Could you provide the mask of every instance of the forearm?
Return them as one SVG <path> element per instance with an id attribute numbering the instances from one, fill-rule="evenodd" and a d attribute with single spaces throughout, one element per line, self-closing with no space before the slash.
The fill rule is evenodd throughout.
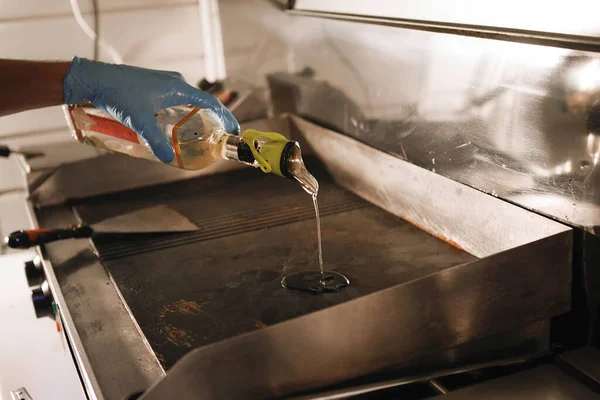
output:
<path id="1" fill-rule="evenodd" d="M 71 62 L 45 62 L 14 60 L 0 60 L 0 116 L 40 108 L 63 104 L 63 81 Z"/>

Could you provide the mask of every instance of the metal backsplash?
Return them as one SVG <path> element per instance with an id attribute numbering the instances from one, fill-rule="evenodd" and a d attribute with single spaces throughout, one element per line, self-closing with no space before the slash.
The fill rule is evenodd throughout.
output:
<path id="1" fill-rule="evenodd" d="M 326 13 L 347 14 L 368 17 L 400 19 L 404 21 L 425 22 L 429 24 L 438 24 L 470 26 L 476 29 L 492 28 L 533 31 L 548 34 L 577 35 L 591 37 L 600 37 L 597 15 L 585 11 L 591 9 L 596 5 L 594 0 L 571 0 L 567 5 L 561 2 L 542 0 L 504 0 L 500 2 L 473 0 L 454 0 L 450 3 L 444 0 L 379 0 L 375 2 L 368 0 L 295 0 L 293 8 L 297 10 Z"/>
<path id="2" fill-rule="evenodd" d="M 596 167 L 600 157 L 600 56 L 596 53 L 560 48 L 406 29 L 397 27 L 309 17 L 282 11 L 267 1 L 222 0 L 220 4 L 228 72 L 231 78 L 270 87 L 273 112 L 293 112 L 322 125 L 346 134 L 412 163 L 494 195 L 598 234 L 600 230 L 600 177 Z"/>

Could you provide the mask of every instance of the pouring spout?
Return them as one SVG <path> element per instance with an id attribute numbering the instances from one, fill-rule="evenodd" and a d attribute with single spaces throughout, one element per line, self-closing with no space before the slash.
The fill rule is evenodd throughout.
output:
<path id="1" fill-rule="evenodd" d="M 319 185 L 317 180 L 308 171 L 302 162 L 302 168 L 294 175 L 294 179 L 299 182 L 303 189 L 309 194 L 313 196 L 317 196 L 319 189 Z"/>
<path id="2" fill-rule="evenodd" d="M 319 189 L 319 184 L 315 177 L 307 170 L 303 161 L 299 144 L 294 141 L 294 145 L 288 156 L 287 163 L 289 175 L 298 182 L 305 191 L 312 196 L 317 196 Z"/>

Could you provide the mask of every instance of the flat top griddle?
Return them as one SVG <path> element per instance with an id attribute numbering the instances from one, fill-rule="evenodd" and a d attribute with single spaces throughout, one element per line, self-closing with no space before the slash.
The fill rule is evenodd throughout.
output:
<path id="1" fill-rule="evenodd" d="M 323 173 L 316 174 L 321 186 L 319 195 L 325 268 L 343 273 L 350 279 L 351 285 L 339 292 L 320 295 L 290 291 L 281 287 L 280 281 L 287 273 L 317 268 L 315 217 L 311 198 L 293 181 L 265 175 L 256 170 L 243 170 L 88 199 L 73 204 L 83 221 L 91 223 L 142 207 L 165 203 L 199 225 L 199 230 L 192 233 L 128 237 L 107 241 L 96 240 L 94 244 L 133 315 L 163 367 L 167 369 L 191 349 L 284 321 L 473 260 L 473 256 L 442 241 L 338 187 Z M 399 309 L 411 305 L 398 305 Z"/>

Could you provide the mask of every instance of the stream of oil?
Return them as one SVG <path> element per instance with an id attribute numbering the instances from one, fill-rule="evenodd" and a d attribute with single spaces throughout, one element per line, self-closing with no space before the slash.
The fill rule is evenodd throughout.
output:
<path id="1" fill-rule="evenodd" d="M 324 275 L 323 257 L 322 246 L 321 228 L 319 211 L 317 197 L 317 193 L 312 194 L 312 198 L 315 211 L 317 228 L 318 255 L 320 270 L 321 274 Z"/>
<path id="2" fill-rule="evenodd" d="M 335 292 L 350 284 L 348 278 L 341 274 L 336 272 L 324 270 L 321 230 L 320 217 L 317 198 L 317 191 L 308 194 L 311 194 L 315 211 L 317 230 L 318 256 L 320 271 L 302 271 L 290 274 L 284 277 L 281 283 L 284 288 L 314 293 Z M 302 173 L 295 176 L 300 182 L 303 187 L 307 187 L 306 183 L 299 180 L 305 176 Z M 316 181 L 314 177 L 307 173 L 312 179 Z"/>

